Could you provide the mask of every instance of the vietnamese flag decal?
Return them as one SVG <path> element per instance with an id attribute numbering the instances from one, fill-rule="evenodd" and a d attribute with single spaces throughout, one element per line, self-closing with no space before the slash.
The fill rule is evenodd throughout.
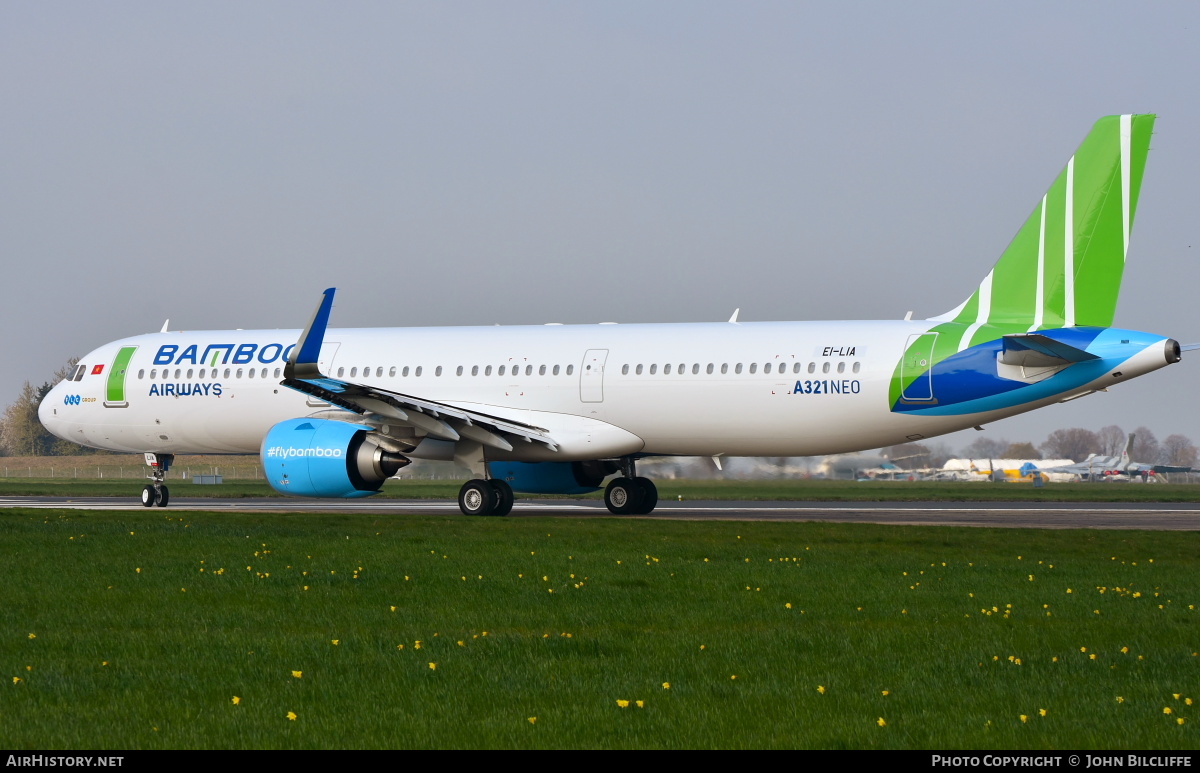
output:
<path id="1" fill-rule="evenodd" d="M 102 373 L 104 366 L 103 364 L 96 364 L 93 368 L 90 375 L 98 375 Z"/>

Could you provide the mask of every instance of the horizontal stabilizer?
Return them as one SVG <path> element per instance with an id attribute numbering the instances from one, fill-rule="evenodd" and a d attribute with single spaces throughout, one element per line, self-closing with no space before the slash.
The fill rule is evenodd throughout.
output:
<path id="1" fill-rule="evenodd" d="M 1047 336 L 1036 334 L 1016 334 L 1003 336 L 1003 350 L 999 359 L 1004 363 L 1029 365 L 1031 359 L 1043 359 L 1043 364 L 1083 362 L 1100 358 L 1096 355 Z"/>

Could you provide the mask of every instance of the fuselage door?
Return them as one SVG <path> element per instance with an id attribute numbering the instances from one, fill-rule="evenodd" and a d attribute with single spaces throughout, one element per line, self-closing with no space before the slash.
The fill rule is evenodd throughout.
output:
<path id="1" fill-rule="evenodd" d="M 127 346 L 120 348 L 109 370 L 106 385 L 104 406 L 110 408 L 124 408 L 129 406 L 126 395 L 126 372 L 132 358 L 138 347 L 134 346 Z"/>
<path id="2" fill-rule="evenodd" d="M 609 352 L 607 349 L 590 349 L 585 352 L 580 369 L 580 402 L 593 403 L 603 402 L 603 375 L 605 363 Z"/>
<path id="3" fill-rule="evenodd" d="M 934 401 L 932 378 L 933 352 L 938 333 L 925 333 L 909 336 L 901 367 L 901 383 L 906 385 L 902 392 L 902 399 L 906 401 Z"/>

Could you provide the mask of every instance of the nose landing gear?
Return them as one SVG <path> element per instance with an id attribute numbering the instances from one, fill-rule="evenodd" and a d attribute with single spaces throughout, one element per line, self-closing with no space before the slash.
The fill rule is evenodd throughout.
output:
<path id="1" fill-rule="evenodd" d="M 154 482 L 143 487 L 141 497 L 142 505 L 146 507 L 158 506 L 165 507 L 169 504 L 169 488 L 163 483 L 174 458 L 172 454 L 163 454 L 145 453 L 146 464 L 151 468 L 151 473 L 146 477 Z"/>

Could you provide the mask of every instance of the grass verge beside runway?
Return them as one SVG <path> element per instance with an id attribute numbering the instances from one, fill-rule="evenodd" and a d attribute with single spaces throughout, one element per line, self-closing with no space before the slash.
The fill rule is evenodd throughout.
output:
<path id="1" fill-rule="evenodd" d="M 157 510 L 131 513 L 7 510 L 0 517 L 5 579 L 0 589 L 0 736 L 8 748 L 706 747 L 1195 749 L 1200 722 L 1200 534 L 1178 533 L 969 529 L 792 523 L 688 523 L 609 519 L 481 519 L 359 515 L 229 515 Z"/>
<path id="2" fill-rule="evenodd" d="M 656 480 L 661 499 L 745 501 L 828 501 L 1057 502 L 1200 502 L 1200 484 L 1080 483 L 1049 484 L 1040 489 L 1028 484 L 948 482 L 865 482 L 814 480 L 679 480 Z M 125 479 L 12 478 L 0 480 L 0 496 L 122 497 L 137 501 L 144 482 Z M 186 480 L 168 479 L 172 498 L 189 497 L 233 498 L 252 497 L 282 497 L 264 481 L 236 480 L 217 485 L 198 485 Z M 444 480 L 388 480 L 379 498 L 456 500 L 462 481 Z M 561 495 L 542 497 L 519 494 L 519 498 L 568 498 Z M 600 493 L 570 498 L 599 499 Z"/>

